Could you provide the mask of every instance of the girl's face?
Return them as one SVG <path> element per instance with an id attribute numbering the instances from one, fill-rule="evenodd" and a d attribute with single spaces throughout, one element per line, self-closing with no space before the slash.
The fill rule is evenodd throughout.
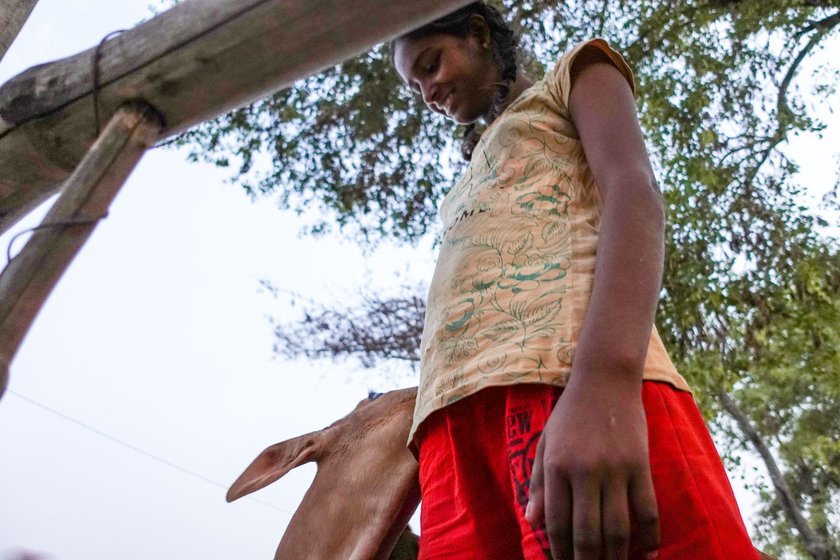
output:
<path id="1" fill-rule="evenodd" d="M 444 34 L 436 34 L 414 39 L 399 39 L 395 45 L 394 58 L 396 69 L 406 84 L 421 95 L 426 105 L 433 111 L 444 115 L 461 125 L 476 122 L 488 109 L 497 91 L 497 85 L 500 80 L 500 73 L 493 60 L 489 38 L 482 39 L 480 35 L 472 33 L 465 38 Z"/>

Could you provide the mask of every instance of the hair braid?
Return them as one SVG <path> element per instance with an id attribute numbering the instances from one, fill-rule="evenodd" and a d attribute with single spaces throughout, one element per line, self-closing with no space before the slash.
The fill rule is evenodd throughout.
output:
<path id="1" fill-rule="evenodd" d="M 438 33 L 466 37 L 472 30 L 470 19 L 472 15 L 479 15 L 485 20 L 490 31 L 491 46 L 493 59 L 500 72 L 501 80 L 497 85 L 498 89 L 487 111 L 483 116 L 488 124 L 493 122 L 501 113 L 508 104 L 508 99 L 519 69 L 518 52 L 518 38 L 497 9 L 483 2 L 475 2 L 403 36 L 399 39 L 414 39 Z M 461 147 L 462 156 L 469 162 L 478 143 L 481 135 L 475 124 L 466 125 Z M 392 52 L 395 41 L 390 44 Z"/>
<path id="2" fill-rule="evenodd" d="M 484 117 L 488 124 L 492 123 L 503 111 L 507 105 L 512 86 L 515 81 L 519 67 L 518 62 L 518 38 L 504 20 L 500 12 L 494 7 L 478 2 L 467 7 L 466 9 L 474 8 L 476 13 L 484 18 L 490 29 L 492 54 L 501 76 L 501 81 L 498 85 L 498 90 Z M 480 139 L 481 134 L 475 124 L 470 124 L 465 131 L 461 148 L 462 155 L 465 160 L 470 161 L 474 150 Z"/>

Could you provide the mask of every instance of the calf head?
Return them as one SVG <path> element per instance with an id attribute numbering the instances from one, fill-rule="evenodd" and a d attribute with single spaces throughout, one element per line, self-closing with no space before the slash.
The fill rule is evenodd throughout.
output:
<path id="1" fill-rule="evenodd" d="M 419 503 L 418 464 L 406 447 L 416 395 L 416 387 L 372 396 L 360 402 L 352 413 L 324 429 L 270 446 L 261 453 L 232 485 L 227 494 L 227 500 L 232 501 L 272 483 L 294 468 L 310 461 L 318 463 L 316 476 L 289 524 L 275 555 L 277 560 L 386 560 Z"/>

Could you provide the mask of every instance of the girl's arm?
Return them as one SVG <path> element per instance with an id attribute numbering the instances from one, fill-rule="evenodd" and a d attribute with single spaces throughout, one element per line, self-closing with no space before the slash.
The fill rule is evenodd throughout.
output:
<path id="1" fill-rule="evenodd" d="M 664 210 L 641 133 L 631 88 L 622 74 L 613 65 L 596 62 L 585 66 L 575 75 L 569 103 L 571 114 L 603 202 L 603 207 L 593 289 L 574 357 L 570 380 L 548 422 L 539 445 L 532 475 L 528 520 L 534 523 L 544 519 L 554 555 L 565 560 L 598 560 L 603 551 L 607 559 L 626 559 L 630 530 L 630 510 L 638 528 L 639 545 L 654 558 L 659 544 L 658 515 L 650 471 L 646 423 L 641 394 L 642 374 L 659 293 L 663 266 Z"/>

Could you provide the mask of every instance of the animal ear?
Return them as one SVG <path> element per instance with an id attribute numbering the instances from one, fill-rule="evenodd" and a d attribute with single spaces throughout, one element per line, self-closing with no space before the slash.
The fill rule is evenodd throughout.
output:
<path id="1" fill-rule="evenodd" d="M 260 489 L 277 480 L 294 468 L 317 458 L 318 444 L 320 432 L 315 432 L 278 443 L 267 448 L 252 462 L 233 484 L 227 492 L 226 499 L 230 502 Z"/>

